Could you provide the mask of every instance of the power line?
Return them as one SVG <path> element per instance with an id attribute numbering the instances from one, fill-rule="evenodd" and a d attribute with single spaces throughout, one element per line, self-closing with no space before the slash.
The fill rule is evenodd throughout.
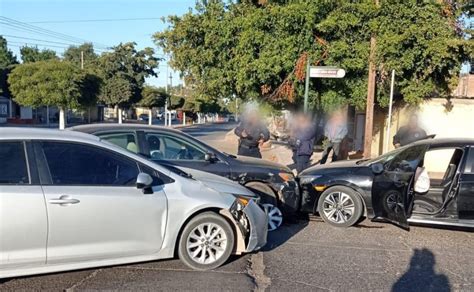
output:
<path id="1" fill-rule="evenodd" d="M 77 23 L 98 22 L 106 22 L 127 21 L 142 21 L 157 20 L 161 20 L 161 18 L 155 17 L 151 17 L 147 18 L 125 18 L 105 19 L 92 19 L 72 20 L 59 20 L 43 21 L 39 21 L 27 22 L 30 23 L 36 23 L 34 24 L 43 23 Z"/>
<path id="2" fill-rule="evenodd" d="M 67 46 L 60 46 L 56 45 L 42 44 L 38 43 L 24 42 L 14 41 L 10 41 L 9 40 L 8 45 L 12 44 L 16 44 L 19 46 L 23 45 L 24 46 L 41 46 L 45 47 L 58 48 L 66 49 L 69 47 Z"/>
<path id="3" fill-rule="evenodd" d="M 60 42 L 45 40 L 41 39 L 31 38 L 19 36 L 9 35 L 3 34 L 2 36 L 9 38 L 21 39 L 37 41 L 49 43 L 56 44 L 61 44 L 71 46 L 78 46 L 75 44 Z"/>
<path id="4" fill-rule="evenodd" d="M 49 30 L 22 22 L 11 19 L 6 17 L 0 16 L 0 20 L 2 20 L 1 24 L 14 28 L 34 33 L 43 35 L 54 38 L 68 41 L 78 43 L 90 42 L 89 41 L 69 35 Z M 107 50 L 107 45 L 102 44 L 93 42 L 97 47 L 102 47 Z"/>

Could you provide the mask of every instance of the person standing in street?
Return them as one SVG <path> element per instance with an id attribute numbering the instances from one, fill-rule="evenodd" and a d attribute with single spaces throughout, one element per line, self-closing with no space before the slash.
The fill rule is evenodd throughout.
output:
<path id="1" fill-rule="evenodd" d="M 320 164 L 325 164 L 328 158 L 330 152 L 333 151 L 332 160 L 333 162 L 338 160 L 338 157 L 341 143 L 344 138 L 348 132 L 346 123 L 343 114 L 340 112 L 336 112 L 332 114 L 325 127 L 325 135 L 328 139 L 328 142 L 324 150 Z"/>
<path id="2" fill-rule="evenodd" d="M 418 116 L 416 114 L 412 114 L 409 119 L 408 124 L 405 126 L 400 127 L 396 134 L 393 138 L 393 145 L 397 148 L 401 147 L 416 141 L 424 139 L 427 137 L 425 130 L 420 127 L 419 122 Z"/>
<path id="3" fill-rule="evenodd" d="M 270 134 L 268 129 L 260 118 L 258 112 L 256 108 L 250 108 L 247 112 L 243 117 L 240 123 L 233 132 L 239 137 L 238 151 L 238 155 L 247 156 L 257 158 L 262 158 L 259 146 L 270 139 Z"/>
<path id="4" fill-rule="evenodd" d="M 295 125 L 292 132 L 292 139 L 293 159 L 295 166 L 298 174 L 308 167 L 311 157 L 313 153 L 314 143 L 316 135 L 316 128 L 314 124 L 310 115 L 305 114 L 301 114 L 296 117 L 295 121 Z"/>

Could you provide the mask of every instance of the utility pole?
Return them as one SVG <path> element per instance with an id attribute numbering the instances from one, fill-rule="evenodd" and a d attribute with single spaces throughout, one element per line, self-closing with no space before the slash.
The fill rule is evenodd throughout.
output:
<path id="1" fill-rule="evenodd" d="M 368 78 L 368 88 L 366 106 L 365 134 L 364 135 L 364 158 L 371 158 L 371 150 L 373 134 L 373 121 L 374 109 L 375 89 L 376 81 L 375 83 L 376 74 L 375 65 L 376 43 L 376 39 L 375 35 L 372 35 L 370 41 L 369 69 Z M 376 7 L 379 7 L 379 0 L 374 0 Z"/>
<path id="2" fill-rule="evenodd" d="M 170 95 L 171 97 L 172 85 L 172 74 L 170 71 L 169 75 L 170 83 Z M 169 119 L 169 125 L 171 128 L 172 124 L 172 117 L 171 112 L 170 110 Z"/>
<path id="3" fill-rule="evenodd" d="M 84 68 L 84 51 L 81 50 L 81 70 L 85 69 Z"/>
<path id="4" fill-rule="evenodd" d="M 307 113 L 308 109 L 309 90 L 310 74 L 310 58 L 308 54 L 307 60 L 307 64 L 305 81 L 305 85 L 304 100 L 304 113 Z"/>

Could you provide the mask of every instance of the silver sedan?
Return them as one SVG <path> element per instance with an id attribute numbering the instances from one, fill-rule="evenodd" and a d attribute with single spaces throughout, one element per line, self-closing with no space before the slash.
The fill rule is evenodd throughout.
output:
<path id="1" fill-rule="evenodd" d="M 258 205 L 254 194 L 236 183 L 208 174 L 199 174 L 195 177 L 184 170 L 163 167 L 91 135 L 66 131 L 19 128 L 7 128 L 0 131 L 0 278 L 53 272 L 170 258 L 178 255 L 184 263 L 193 268 L 203 270 L 215 268 L 225 263 L 232 253 L 237 254 L 257 250 L 266 244 L 267 228 L 266 214 Z"/>

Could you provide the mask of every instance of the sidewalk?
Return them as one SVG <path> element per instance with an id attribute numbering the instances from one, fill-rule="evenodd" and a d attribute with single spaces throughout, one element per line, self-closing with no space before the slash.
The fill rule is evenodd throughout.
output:
<path id="1" fill-rule="evenodd" d="M 292 151 L 287 146 L 276 144 L 272 144 L 270 140 L 261 148 L 262 158 L 266 160 L 272 161 L 291 167 L 293 163 L 292 156 Z M 233 130 L 228 132 L 222 140 L 223 141 L 214 141 L 208 144 L 224 152 L 232 154 L 237 154 L 238 143 L 238 139 Z M 315 163 L 321 159 L 321 152 L 315 152 L 311 159 L 311 164 Z"/>

